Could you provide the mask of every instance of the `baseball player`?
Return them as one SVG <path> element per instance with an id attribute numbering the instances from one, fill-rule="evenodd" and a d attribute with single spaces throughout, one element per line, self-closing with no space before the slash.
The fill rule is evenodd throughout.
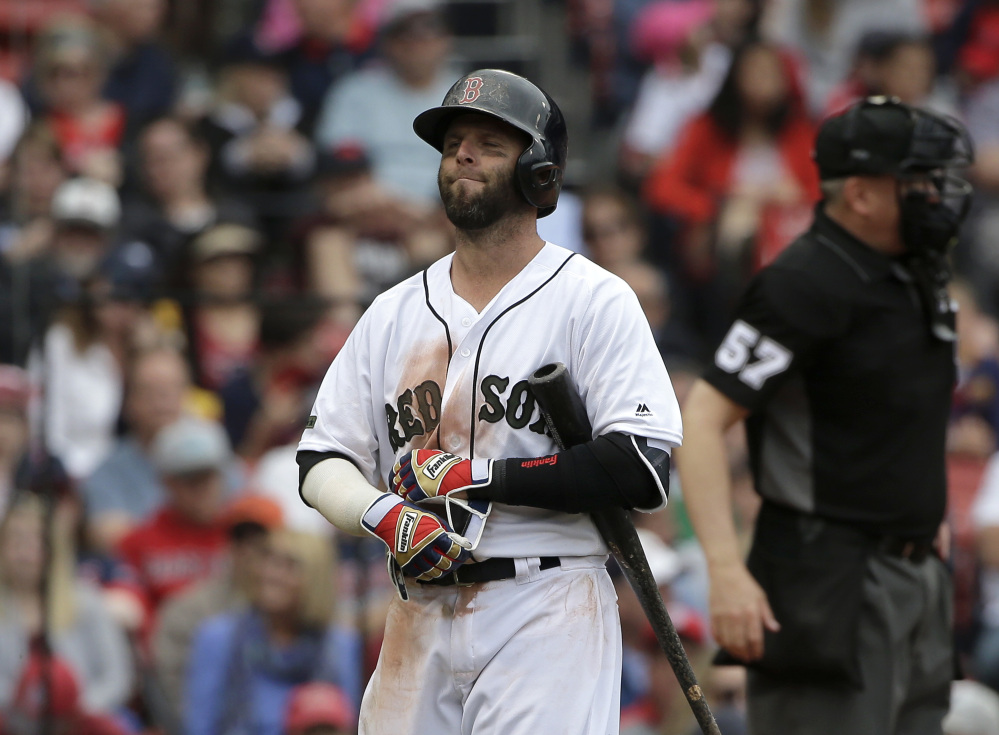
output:
<path id="1" fill-rule="evenodd" d="M 438 107 L 420 114 L 413 123 L 417 135 L 443 153 L 437 179 L 447 215 L 456 228 L 456 252 L 381 295 L 366 311 L 326 375 L 298 450 L 302 497 L 342 531 L 381 538 L 398 577 L 401 597 L 391 605 L 380 659 L 362 702 L 360 733 L 460 735 L 470 733 L 601 735 L 619 732 L 621 644 L 615 593 L 605 569 L 607 549 L 586 512 L 611 505 L 654 511 L 666 505 L 670 449 L 681 444 L 680 416 L 672 386 L 636 297 L 618 277 L 537 236 L 537 220 L 556 209 L 567 152 L 564 117 L 551 98 L 528 80 L 504 71 L 481 70 L 459 79 Z M 526 381 L 536 368 L 558 361 L 567 365 L 593 427 L 594 440 L 559 454 Z"/>

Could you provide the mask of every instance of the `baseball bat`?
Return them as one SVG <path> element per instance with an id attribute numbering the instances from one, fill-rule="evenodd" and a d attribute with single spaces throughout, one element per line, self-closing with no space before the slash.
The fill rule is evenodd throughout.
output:
<path id="1" fill-rule="evenodd" d="M 698 724 L 705 735 L 720 735 L 720 731 L 697 680 L 655 581 L 636 530 L 627 510 L 618 506 L 590 513 L 594 523 L 635 593 L 653 629 L 658 642 L 677 678 Z M 571 382 L 566 366 L 562 363 L 551 363 L 536 370 L 528 380 L 553 439 L 561 450 L 592 440 L 592 429 L 583 403 Z"/>

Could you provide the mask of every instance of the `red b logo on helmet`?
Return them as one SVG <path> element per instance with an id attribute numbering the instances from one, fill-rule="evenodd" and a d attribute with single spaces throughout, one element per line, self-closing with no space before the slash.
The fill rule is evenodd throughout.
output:
<path id="1" fill-rule="evenodd" d="M 483 82 L 482 78 L 478 77 L 470 77 L 465 80 L 465 85 L 462 97 L 458 100 L 458 104 L 467 104 L 476 101 L 480 95 Z"/>

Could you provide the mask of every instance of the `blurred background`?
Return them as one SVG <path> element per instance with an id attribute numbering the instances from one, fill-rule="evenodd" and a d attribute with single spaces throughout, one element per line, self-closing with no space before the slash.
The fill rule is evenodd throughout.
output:
<path id="1" fill-rule="evenodd" d="M 376 661 L 390 590 L 378 541 L 342 537 L 298 499 L 295 449 L 321 378 L 358 317 L 378 294 L 452 250 L 452 236 L 435 189 L 439 155 L 412 133 L 414 115 L 439 103 L 454 79 L 478 67 L 501 67 L 527 76 L 550 92 L 567 116 L 570 139 L 566 182 L 555 214 L 538 222 L 544 238 L 586 255 L 629 282 L 640 299 L 681 399 L 714 348 L 744 283 L 807 226 L 819 192 L 810 150 L 818 122 L 864 95 L 885 94 L 964 120 L 976 144 L 974 212 L 953 255 L 953 298 L 959 302 L 959 382 L 948 442 L 958 658 L 967 679 L 956 684 L 948 735 L 999 735 L 999 327 L 999 1 L 974 0 L 0 0 L 0 734 L 339 735 L 354 733 L 361 691 Z M 674 481 L 667 511 L 636 519 L 664 596 L 725 735 L 745 733 L 743 669 L 713 667 L 703 561 Z M 619 584 L 625 648 L 621 723 L 625 735 L 692 733 L 693 718 L 629 588 Z M 756 508 L 742 434 L 729 437 L 739 524 L 747 541 Z"/>

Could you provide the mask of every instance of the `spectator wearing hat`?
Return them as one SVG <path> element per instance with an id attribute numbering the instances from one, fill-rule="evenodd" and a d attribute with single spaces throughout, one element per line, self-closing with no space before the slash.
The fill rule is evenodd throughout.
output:
<path id="1" fill-rule="evenodd" d="M 409 121 L 424 110 L 438 105 L 448 91 L 457 73 L 446 64 L 452 40 L 436 0 L 397 0 L 386 6 L 379 33 L 379 62 L 344 75 L 327 93 L 315 134 L 319 148 L 329 150 L 350 143 L 360 145 L 371 159 L 375 181 L 395 197 L 425 208 L 436 208 L 439 202 L 436 173 L 439 157 L 416 136 Z"/>
<path id="2" fill-rule="evenodd" d="M 360 694 L 360 641 L 356 632 L 333 624 L 335 564 L 334 552 L 328 538 L 284 530 L 272 533 L 258 580 L 247 611 L 224 614 L 206 621 L 197 632 L 190 657 L 186 687 L 187 735 L 209 735 L 222 732 L 238 735 L 282 735 L 290 696 L 297 686 L 315 681 L 329 682 L 343 689 L 356 712 Z"/>
<path id="3" fill-rule="evenodd" d="M 27 448 L 29 435 L 27 414 L 30 395 L 30 380 L 27 372 L 21 368 L 13 365 L 0 364 L 0 518 L 4 515 L 14 493 L 15 487 L 15 474 Z"/>
<path id="4" fill-rule="evenodd" d="M 35 60 L 32 74 L 38 97 L 35 110 L 52 126 L 70 170 L 76 174 L 88 176 L 116 185 L 120 184 L 122 175 L 122 161 L 117 147 L 122 143 L 126 124 L 125 110 L 119 104 L 102 99 L 102 89 L 108 73 L 107 49 L 103 45 L 96 27 L 84 17 L 66 16 L 52 21 L 41 31 L 35 46 Z"/>
<path id="5" fill-rule="evenodd" d="M 193 584 L 168 601 L 161 610 L 152 639 L 153 662 L 158 680 L 176 721 L 182 721 L 185 699 L 184 686 L 192 641 L 196 632 L 204 621 L 220 614 L 245 608 L 261 571 L 268 535 L 283 525 L 282 509 L 274 500 L 258 495 L 247 495 L 232 501 L 222 514 L 222 523 L 226 530 L 228 543 L 225 564 L 208 578 Z"/>
<path id="6" fill-rule="evenodd" d="M 318 682 L 299 686 L 292 692 L 285 719 L 283 735 L 349 735 L 355 723 L 355 719 L 352 705 L 342 690 L 331 684 Z"/>
<path id="7" fill-rule="evenodd" d="M 71 500 L 62 499 L 51 513 L 37 493 L 24 492 L 16 499 L 0 525 L 0 710 L 7 711 L 18 697 L 17 686 L 34 640 L 43 633 L 47 635 L 53 651 L 72 673 L 79 687 L 80 705 L 88 712 L 112 714 L 125 705 L 132 692 L 134 673 L 130 649 L 125 634 L 112 617 L 99 590 L 76 575 L 73 537 L 74 512 Z M 46 548 L 46 531 L 50 540 Z"/>
<path id="8" fill-rule="evenodd" d="M 155 347 L 137 353 L 129 363 L 126 374 L 123 413 L 126 433 L 117 440 L 110 454 L 81 484 L 81 494 L 85 503 L 87 539 L 90 549 L 100 554 L 112 554 L 123 537 L 158 511 L 165 501 L 166 491 L 151 456 L 153 442 L 159 431 L 180 418 L 190 386 L 189 370 L 184 356 L 173 347 Z"/>
<path id="9" fill-rule="evenodd" d="M 44 416 L 45 438 L 49 449 L 62 461 L 70 475 L 77 480 L 89 475 L 108 454 L 113 444 L 122 397 L 124 359 L 130 348 L 135 320 L 121 319 L 114 309 L 106 309 L 98 295 L 99 271 L 111 248 L 113 232 L 121 211 L 116 191 L 101 181 L 80 178 L 67 181 L 57 190 L 53 205 L 55 233 L 49 252 L 37 258 L 33 266 L 46 273 L 49 284 L 48 309 L 53 315 L 40 346 L 31 354 L 31 371 L 39 387 Z"/>
<path id="10" fill-rule="evenodd" d="M 248 224 L 255 222 L 255 217 L 249 208 L 232 197 L 209 190 L 207 173 L 211 155 L 207 140 L 203 137 L 201 127 L 175 117 L 162 117 L 152 121 L 140 131 L 137 141 L 137 166 L 142 195 L 126 200 L 121 228 L 123 238 L 140 240 L 152 246 L 165 272 L 174 271 L 188 241 L 218 222 L 240 222 Z"/>
<path id="11" fill-rule="evenodd" d="M 166 502 L 157 513 L 123 537 L 117 549 L 123 567 L 116 597 L 123 620 L 136 627 L 151 623 L 157 610 L 166 600 L 192 583 L 208 577 L 223 566 L 227 539 L 221 515 L 225 500 L 225 473 L 234 460 L 223 426 L 206 420 L 183 417 L 160 430 L 152 442 L 151 457 L 166 490 Z M 128 604 L 130 596 L 141 608 Z"/>
<path id="12" fill-rule="evenodd" d="M 260 315 L 259 308 L 253 299 L 255 264 L 263 242 L 260 233 L 246 226 L 233 223 L 219 223 L 207 229 L 189 243 L 177 280 L 176 294 L 182 307 L 183 323 L 195 384 L 210 390 L 217 390 L 239 369 L 248 366 L 257 353 Z"/>

